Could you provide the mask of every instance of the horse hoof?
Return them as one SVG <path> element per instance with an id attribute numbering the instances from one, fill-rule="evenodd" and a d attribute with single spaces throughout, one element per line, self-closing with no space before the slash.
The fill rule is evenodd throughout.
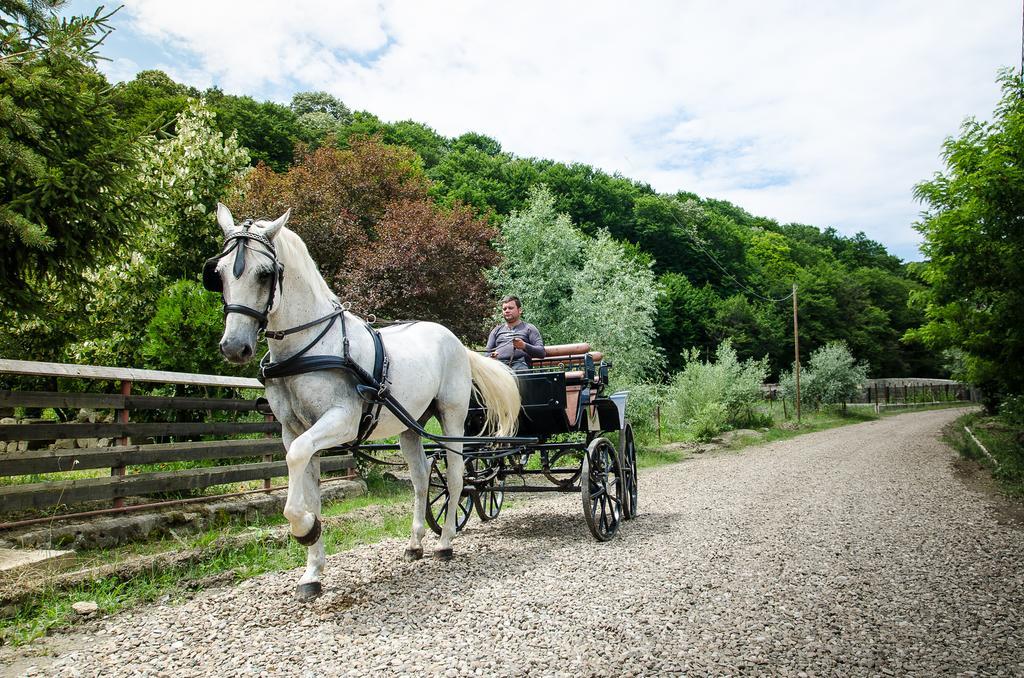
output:
<path id="1" fill-rule="evenodd" d="M 322 531 L 322 524 L 318 516 L 314 516 L 314 522 L 312 527 L 306 535 L 300 537 L 298 536 L 292 535 L 295 540 L 301 545 L 309 547 L 314 545 L 320 538 Z"/>
<path id="2" fill-rule="evenodd" d="M 438 549 L 433 552 L 433 557 L 441 561 L 446 562 L 453 560 L 453 548 L 448 548 L 446 549 Z"/>
<path id="3" fill-rule="evenodd" d="M 417 549 L 406 549 L 404 552 L 404 560 L 408 562 L 412 562 L 421 559 L 423 556 L 423 551 L 422 547 Z"/>
<path id="4" fill-rule="evenodd" d="M 305 601 L 312 600 L 320 596 L 322 592 L 322 584 L 316 581 L 300 584 L 296 588 L 296 596 L 298 600 Z"/>

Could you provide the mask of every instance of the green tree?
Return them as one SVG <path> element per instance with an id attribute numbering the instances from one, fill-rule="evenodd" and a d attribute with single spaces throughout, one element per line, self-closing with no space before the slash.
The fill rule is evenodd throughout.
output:
<path id="1" fill-rule="evenodd" d="M 90 16 L 61 19 L 52 13 L 63 4 L 54 0 L 28 2 L 5 0 L 0 6 L 0 154 L 5 170 L 0 174 L 0 228 L 5 234 L 0 245 L 0 283 L 4 290 L 4 306 L 10 310 L 38 308 L 40 287 L 49 279 L 70 284 L 81 280 L 83 272 L 114 253 L 134 227 L 139 210 L 145 208 L 145 196 L 137 190 L 138 164 L 142 143 L 114 111 L 109 85 L 95 67 L 97 47 L 108 31 L 109 16 L 99 10 Z"/>
<path id="2" fill-rule="evenodd" d="M 179 280 L 168 286 L 161 294 L 154 313 L 146 325 L 141 351 L 148 368 L 206 374 L 234 374 L 252 376 L 256 373 L 256 365 L 233 366 L 223 360 L 217 348 L 224 326 L 221 304 L 217 297 L 206 292 L 199 283 L 191 280 Z"/>
<path id="3" fill-rule="evenodd" d="M 300 139 L 313 148 L 317 148 L 328 136 L 337 137 L 343 134 L 344 128 L 352 122 L 353 116 L 348 107 L 340 100 L 325 91 L 295 93 L 289 107 L 297 117 L 298 134 Z"/>
<path id="4" fill-rule="evenodd" d="M 562 332 L 562 321 L 572 310 L 573 285 L 585 262 L 586 238 L 578 229 L 574 228 L 568 216 L 556 210 L 554 197 L 546 187 L 540 186 L 532 191 L 530 200 L 524 210 L 514 212 L 502 226 L 498 250 L 503 258 L 502 266 L 491 271 L 489 276 L 496 290 L 502 294 L 514 294 L 522 300 L 524 307 L 524 317 L 539 327 L 548 344 L 573 343 L 580 338 Z"/>
<path id="5" fill-rule="evenodd" d="M 6 356 L 90 364 L 133 366 L 153 366 L 142 350 L 148 324 L 165 289 L 180 278 L 197 278 L 204 259 L 219 248 L 220 232 L 211 216 L 211 209 L 237 171 L 247 166 L 247 156 L 232 137 L 225 140 L 213 125 L 212 114 L 195 101 L 175 119 L 176 135 L 162 140 L 147 152 L 141 164 L 144 191 L 150 198 L 148 209 L 136 215 L 142 226 L 121 243 L 116 255 L 110 262 L 83 270 L 82 281 L 73 285 L 48 279 L 39 291 L 47 312 L 44 319 L 22 314 L 6 319 L 0 334 L 0 353 Z M 210 344 L 192 344 L 191 352 L 206 355 L 211 352 Z M 183 370 L 195 356 L 178 354 L 166 358 L 178 360 Z"/>
<path id="6" fill-rule="evenodd" d="M 160 70 L 146 70 L 138 73 L 133 80 L 115 86 L 112 93 L 112 103 L 115 109 L 131 128 L 140 132 L 159 129 L 171 134 L 175 133 L 174 123 L 178 114 L 185 110 L 190 100 L 199 97 L 199 90 L 176 83 Z"/>
<path id="7" fill-rule="evenodd" d="M 342 125 L 348 125 L 352 120 L 352 112 L 343 102 L 334 96 L 324 91 L 309 91 L 294 94 L 289 107 L 297 116 L 301 116 L 312 113 L 321 113 L 325 114 Z"/>
<path id="8" fill-rule="evenodd" d="M 277 171 L 284 171 L 293 161 L 296 140 L 300 138 L 300 128 L 297 115 L 288 107 L 272 102 L 259 102 L 251 97 L 228 95 L 216 88 L 211 88 L 204 93 L 206 104 L 216 115 L 216 125 L 225 137 L 236 134 L 239 142 L 248 152 L 254 164 L 263 162 Z"/>
<path id="9" fill-rule="evenodd" d="M 969 378 L 986 390 L 993 405 L 1000 395 L 1024 393 L 1024 228 L 1020 225 L 1024 208 L 1024 82 L 1018 74 L 1007 70 L 999 74 L 1003 95 L 990 123 L 970 118 L 962 124 L 959 137 L 947 139 L 942 147 L 946 170 L 917 185 L 914 195 L 926 205 L 922 219 L 916 226 L 925 238 L 922 250 L 927 258 L 921 273 L 929 287 L 914 294 L 915 301 L 924 311 L 927 323 L 919 329 L 908 332 L 908 337 L 919 340 L 937 352 L 947 349 L 962 350 Z"/>
<path id="10" fill-rule="evenodd" d="M 634 384 L 644 381 L 655 381 L 661 378 L 665 360 L 657 345 L 655 319 L 660 288 L 649 264 L 639 260 L 605 230 L 601 228 L 594 238 L 588 240 L 584 253 L 585 261 L 573 289 L 572 311 L 565 320 L 566 332 L 579 337 L 613 357 L 615 384 Z"/>
<path id="11" fill-rule="evenodd" d="M 656 324 L 659 345 L 666 357 L 668 370 L 673 373 L 684 366 L 686 358 L 685 350 L 696 348 L 702 352 L 710 350 L 714 343 L 712 336 L 716 311 L 721 300 L 708 284 L 697 288 L 684 275 L 677 273 L 665 273 L 658 279 L 664 293 L 659 297 Z"/>

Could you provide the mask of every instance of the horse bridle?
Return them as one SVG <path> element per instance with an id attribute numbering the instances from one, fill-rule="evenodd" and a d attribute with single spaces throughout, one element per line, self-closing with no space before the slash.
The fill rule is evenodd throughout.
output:
<path id="1" fill-rule="evenodd" d="M 223 303 L 223 312 L 225 316 L 231 313 L 238 313 L 252 317 L 259 322 L 259 331 L 264 331 L 268 323 L 268 316 L 273 306 L 278 286 L 283 286 L 284 267 L 277 258 L 275 248 L 271 240 L 265 236 L 250 229 L 253 224 L 253 220 L 246 220 L 240 224 L 241 229 L 225 237 L 224 248 L 221 254 L 206 260 L 203 271 L 203 286 L 209 291 L 221 293 L 223 302 L 223 282 L 217 270 L 220 260 L 235 252 L 232 274 L 236 279 L 240 278 L 245 268 L 245 251 L 251 250 L 266 257 L 271 260 L 275 279 L 269 292 L 267 301 L 263 311 L 244 305 Z M 263 249 L 252 247 L 247 243 L 251 240 L 263 245 Z"/>

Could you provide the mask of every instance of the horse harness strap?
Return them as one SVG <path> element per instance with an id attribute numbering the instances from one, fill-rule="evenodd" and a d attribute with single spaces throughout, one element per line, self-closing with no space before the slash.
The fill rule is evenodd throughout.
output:
<path id="1" fill-rule="evenodd" d="M 333 312 L 316 320 L 282 331 L 266 331 L 265 336 L 269 339 L 280 340 L 286 336 L 322 323 L 326 323 L 324 327 L 310 343 L 293 355 L 277 363 L 271 362 L 269 350 L 261 360 L 258 379 L 264 384 L 267 380 L 332 369 L 345 370 L 354 376 L 358 382 L 357 391 L 364 402 L 355 444 L 359 445 L 366 440 L 377 423 L 385 400 L 390 398 L 388 374 L 390 362 L 379 332 L 367 323 L 363 325 L 372 338 L 374 349 L 374 364 L 372 373 L 368 372 L 352 359 L 343 308 L 338 308 Z M 342 355 L 307 355 L 308 351 L 323 339 L 336 322 L 340 325 L 342 337 Z"/>

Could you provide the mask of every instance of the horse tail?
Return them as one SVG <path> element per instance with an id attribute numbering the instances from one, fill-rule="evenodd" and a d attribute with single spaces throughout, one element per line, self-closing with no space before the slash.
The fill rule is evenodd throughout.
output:
<path id="1" fill-rule="evenodd" d="M 486 415 L 485 430 L 497 436 L 514 436 L 518 426 L 518 417 L 521 406 L 521 398 L 515 373 L 507 366 L 496 360 L 481 355 L 466 348 L 469 357 L 474 393 L 481 404 L 485 407 Z"/>

